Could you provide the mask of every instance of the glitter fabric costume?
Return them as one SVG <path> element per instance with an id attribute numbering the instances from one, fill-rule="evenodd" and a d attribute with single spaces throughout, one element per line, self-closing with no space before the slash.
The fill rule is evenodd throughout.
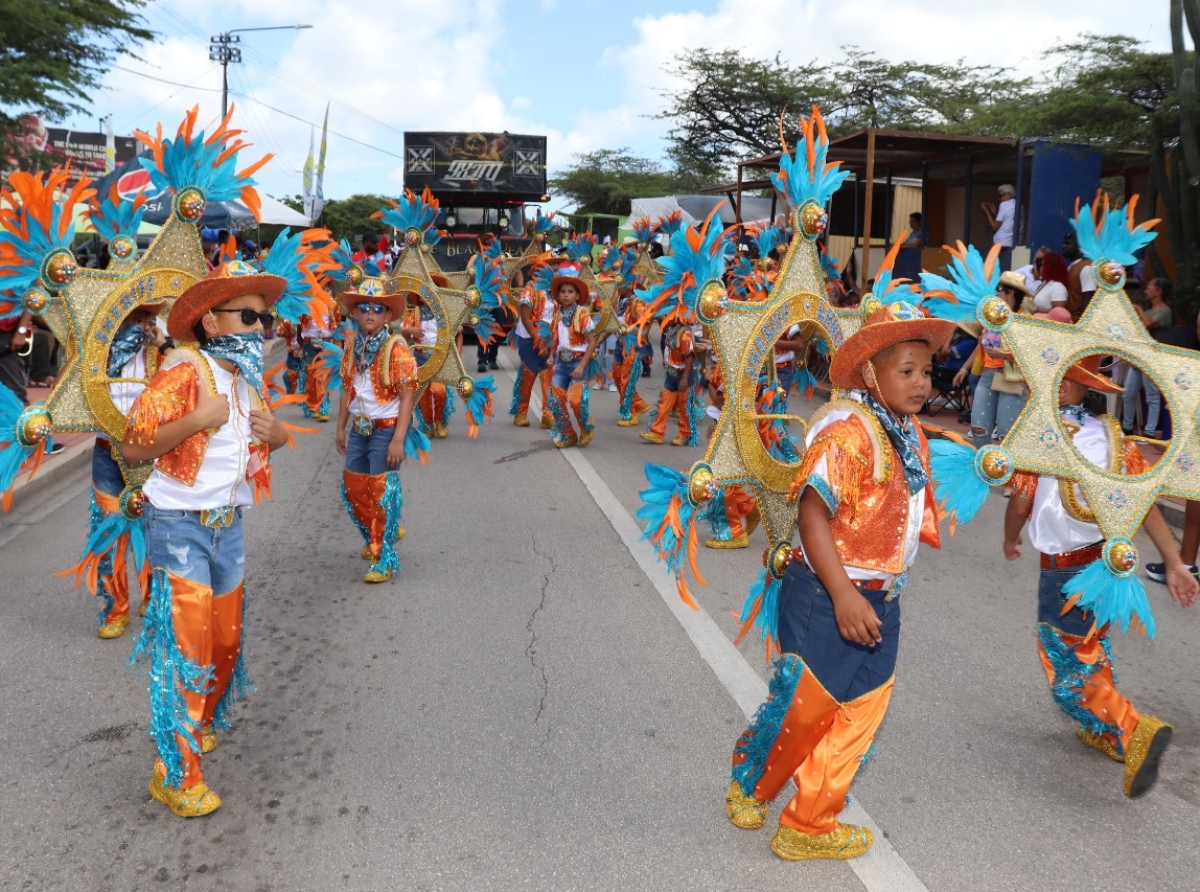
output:
<path id="1" fill-rule="evenodd" d="M 322 342 L 328 340 L 337 328 L 337 322 L 331 313 L 317 317 L 303 316 L 298 327 L 298 336 L 303 372 L 304 390 L 306 397 L 303 407 L 305 417 L 324 422 L 329 420 L 331 408 L 331 396 L 328 385 L 329 376 L 319 360 L 323 347 Z"/>
<path id="2" fill-rule="evenodd" d="M 402 535 L 401 519 L 403 498 L 399 469 L 389 468 L 386 460 L 388 447 L 396 436 L 406 441 L 412 413 L 403 411 L 402 394 L 415 394 L 419 384 L 418 365 L 401 336 L 389 334 L 386 326 L 369 337 L 360 331 L 347 342 L 342 361 L 341 377 L 348 387 L 343 411 L 339 411 L 338 426 L 350 421 L 343 478 L 343 499 L 349 515 L 365 539 L 361 555 L 372 563 L 363 580 L 372 583 L 388 581 L 401 566 L 395 544 Z M 360 283 L 343 293 L 342 299 L 349 311 L 360 301 L 388 307 L 395 318 L 404 314 L 405 296 L 402 292 L 387 294 L 382 279 L 364 276 Z"/>
<path id="3" fill-rule="evenodd" d="M 551 323 L 553 336 L 552 349 L 554 361 L 550 406 L 554 420 L 550 435 L 556 445 L 561 447 L 578 445 L 584 447 L 591 443 L 595 427 L 590 417 L 586 370 L 578 380 L 572 376 L 577 367 L 589 364 L 594 343 L 589 347 L 589 337 L 596 326 L 587 306 L 589 289 L 580 278 L 564 274 L 565 268 L 551 282 L 551 292 L 556 302 L 560 302 L 559 293 L 564 284 L 574 284 L 580 300 L 571 307 L 557 307 Z M 570 417 L 573 413 L 580 429 L 577 436 Z"/>
<path id="4" fill-rule="evenodd" d="M 1011 511 L 1024 511 L 1028 500 L 1028 539 L 1041 556 L 1038 596 L 1038 651 L 1054 700 L 1063 712 L 1078 723 L 1079 739 L 1125 765 L 1124 792 L 1132 797 L 1143 794 L 1155 783 L 1160 756 L 1170 740 L 1172 727 L 1153 716 L 1141 714 L 1118 689 L 1109 640 L 1109 625 L 1096 628 L 1095 616 L 1077 605 L 1078 598 L 1063 592 L 1080 568 L 1095 561 L 1102 553 L 1106 542 L 1084 495 L 1075 483 L 1019 470 L 1013 475 Z M 1144 474 L 1150 468 L 1135 442 L 1125 439 L 1115 418 L 1090 414 L 1081 404 L 1062 406 L 1064 424 L 1079 454 L 1096 466 L 1129 476 Z M 1066 378 L 1106 394 L 1122 390 L 1098 372 L 1100 357 L 1091 355 L 1066 373 Z"/>
<path id="5" fill-rule="evenodd" d="M 812 418 L 806 451 L 791 491 L 797 500 L 811 487 L 828 507 L 831 536 L 848 577 L 882 621 L 880 643 L 868 648 L 841 637 L 828 591 L 807 560 L 803 539 L 791 554 L 778 601 L 778 639 L 780 651 L 768 698 L 735 746 L 725 813 L 735 825 L 752 830 L 765 824 L 768 805 L 792 778 L 798 790 L 782 811 L 772 849 L 786 859 L 856 857 L 873 843 L 870 830 L 836 820 L 855 775 L 868 753 L 891 696 L 899 640 L 901 592 L 920 542 L 939 547 L 936 504 L 929 481 L 929 447 L 913 417 L 896 418 L 864 390 L 862 371 L 868 360 L 887 346 L 909 340 L 926 340 L 935 350 L 951 335 L 953 324 L 925 319 L 917 308 L 898 302 L 876 311 L 840 349 L 830 370 L 833 383 L 851 396 L 830 402 Z"/>
<path id="6" fill-rule="evenodd" d="M 513 390 L 513 399 L 510 411 L 516 426 L 524 427 L 529 425 L 528 412 L 531 397 L 535 383 L 540 383 L 542 402 L 541 428 L 549 430 L 553 425 L 553 416 L 550 410 L 550 385 L 553 371 L 550 359 L 553 345 L 553 335 L 551 329 L 555 306 L 549 292 L 549 279 L 553 279 L 553 268 L 547 263 L 535 270 L 531 282 L 522 290 L 518 305 L 518 321 L 515 327 L 514 336 L 520 364 Z"/>
<path id="7" fill-rule="evenodd" d="M 693 395 L 698 377 L 695 367 L 694 338 L 690 320 L 685 319 L 664 324 L 665 345 L 664 362 L 666 370 L 663 386 L 650 428 L 640 435 L 643 440 L 657 444 L 664 443 L 668 421 L 673 413 L 677 413 L 679 435 L 670 442 L 676 446 L 695 445 L 697 414 L 695 410 L 696 403 Z"/>

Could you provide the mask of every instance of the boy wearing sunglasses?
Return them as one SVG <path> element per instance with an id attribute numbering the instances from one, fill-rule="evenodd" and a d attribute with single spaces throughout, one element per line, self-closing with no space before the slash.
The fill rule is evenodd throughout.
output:
<path id="1" fill-rule="evenodd" d="M 382 277 L 364 276 L 361 283 L 343 293 L 342 299 L 358 328 L 343 354 L 341 378 L 345 384 L 340 397 L 336 431 L 336 449 L 345 459 L 343 498 L 348 512 L 364 538 L 361 558 L 372 561 L 363 581 L 370 583 L 386 582 L 401 567 L 394 543 L 401 537 L 402 493 L 399 468 L 405 457 L 405 444 L 419 381 L 418 366 L 403 337 L 389 333 L 388 322 L 405 314 L 405 293 L 389 292 Z"/>
<path id="2" fill-rule="evenodd" d="M 151 795 L 183 818 L 208 814 L 220 807 L 221 798 L 204 783 L 200 756 L 217 747 L 215 729 L 225 729 L 228 709 L 246 690 L 241 654 L 244 558 L 242 514 L 270 484 L 269 453 L 287 442 L 285 426 L 271 414 L 262 396 L 263 335 L 275 320 L 269 309 L 282 295 L 288 282 L 283 277 L 262 273 L 242 261 L 221 264 L 178 297 L 167 316 L 168 335 L 180 343 L 133 403 L 121 448 L 129 462 L 155 461 L 143 490 L 143 512 L 149 561 L 153 569 L 150 605 L 133 657 L 150 657 L 151 733 L 159 753 L 150 784 Z"/>

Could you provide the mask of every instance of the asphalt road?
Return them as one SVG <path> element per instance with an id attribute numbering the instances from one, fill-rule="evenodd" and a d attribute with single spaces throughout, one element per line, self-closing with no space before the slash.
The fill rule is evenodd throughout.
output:
<path id="1" fill-rule="evenodd" d="M 855 862 L 785 863 L 769 852 L 770 827 L 752 833 L 731 827 L 722 814 L 730 751 L 769 675 L 757 641 L 733 649 L 734 616 L 758 567 L 761 532 L 744 552 L 704 552 L 699 615 L 680 606 L 662 572 L 648 563 L 632 523 L 647 459 L 686 468 L 700 451 L 643 444 L 634 429 L 616 428 L 616 394 L 592 394 L 600 429 L 591 448 L 563 453 L 551 448 L 545 432 L 507 423 L 509 377 L 500 372 L 496 421 L 470 442 L 460 415 L 428 466 L 405 466 L 404 570 L 391 585 L 365 586 L 358 537 L 339 502 L 340 463 L 329 426 L 277 456 L 274 501 L 247 516 L 247 661 L 256 689 L 204 765 L 225 806 L 209 818 L 184 821 L 148 798 L 152 756 L 145 682 L 126 665 L 137 621 L 122 640 L 99 641 L 91 600 L 51 573 L 75 562 L 86 526 L 88 478 L 83 470 L 21 502 L 0 523 L 4 646 L 0 648 L 0 888 L 41 890 L 496 890 L 802 888 L 828 890 L 1192 890 L 1200 888 L 1200 696 L 1197 692 L 1200 610 L 1182 611 L 1149 582 L 1159 622 L 1156 641 L 1120 635 L 1113 645 L 1122 688 L 1140 708 L 1176 724 L 1159 786 L 1137 802 L 1121 794 L 1121 767 L 1081 745 L 1051 700 L 1035 650 L 1035 560 L 1007 564 L 1000 553 L 1000 497 L 938 552 L 923 549 L 904 595 L 904 630 L 896 691 L 873 758 L 854 785 L 852 808 L 882 830 L 876 850 Z"/>

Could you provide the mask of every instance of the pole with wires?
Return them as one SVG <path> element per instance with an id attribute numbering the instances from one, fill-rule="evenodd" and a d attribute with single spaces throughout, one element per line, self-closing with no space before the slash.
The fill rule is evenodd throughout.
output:
<path id="1" fill-rule="evenodd" d="M 226 116 L 228 109 L 228 64 L 242 62 L 241 47 L 234 44 L 240 44 L 242 38 L 233 35 L 251 31 L 284 30 L 299 30 L 312 28 L 310 24 L 298 24 L 296 25 L 233 29 L 214 36 L 210 40 L 209 52 L 211 61 L 218 62 L 222 65 L 223 73 L 222 100 L 222 120 Z"/>

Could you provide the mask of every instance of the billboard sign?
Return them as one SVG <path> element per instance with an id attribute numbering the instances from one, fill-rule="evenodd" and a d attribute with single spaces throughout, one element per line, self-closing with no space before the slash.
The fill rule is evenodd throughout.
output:
<path id="1" fill-rule="evenodd" d="M 427 186 L 441 199 L 448 194 L 485 194 L 514 200 L 537 201 L 546 192 L 546 140 L 545 136 L 467 132 L 406 132 L 404 187 L 419 192 Z"/>

